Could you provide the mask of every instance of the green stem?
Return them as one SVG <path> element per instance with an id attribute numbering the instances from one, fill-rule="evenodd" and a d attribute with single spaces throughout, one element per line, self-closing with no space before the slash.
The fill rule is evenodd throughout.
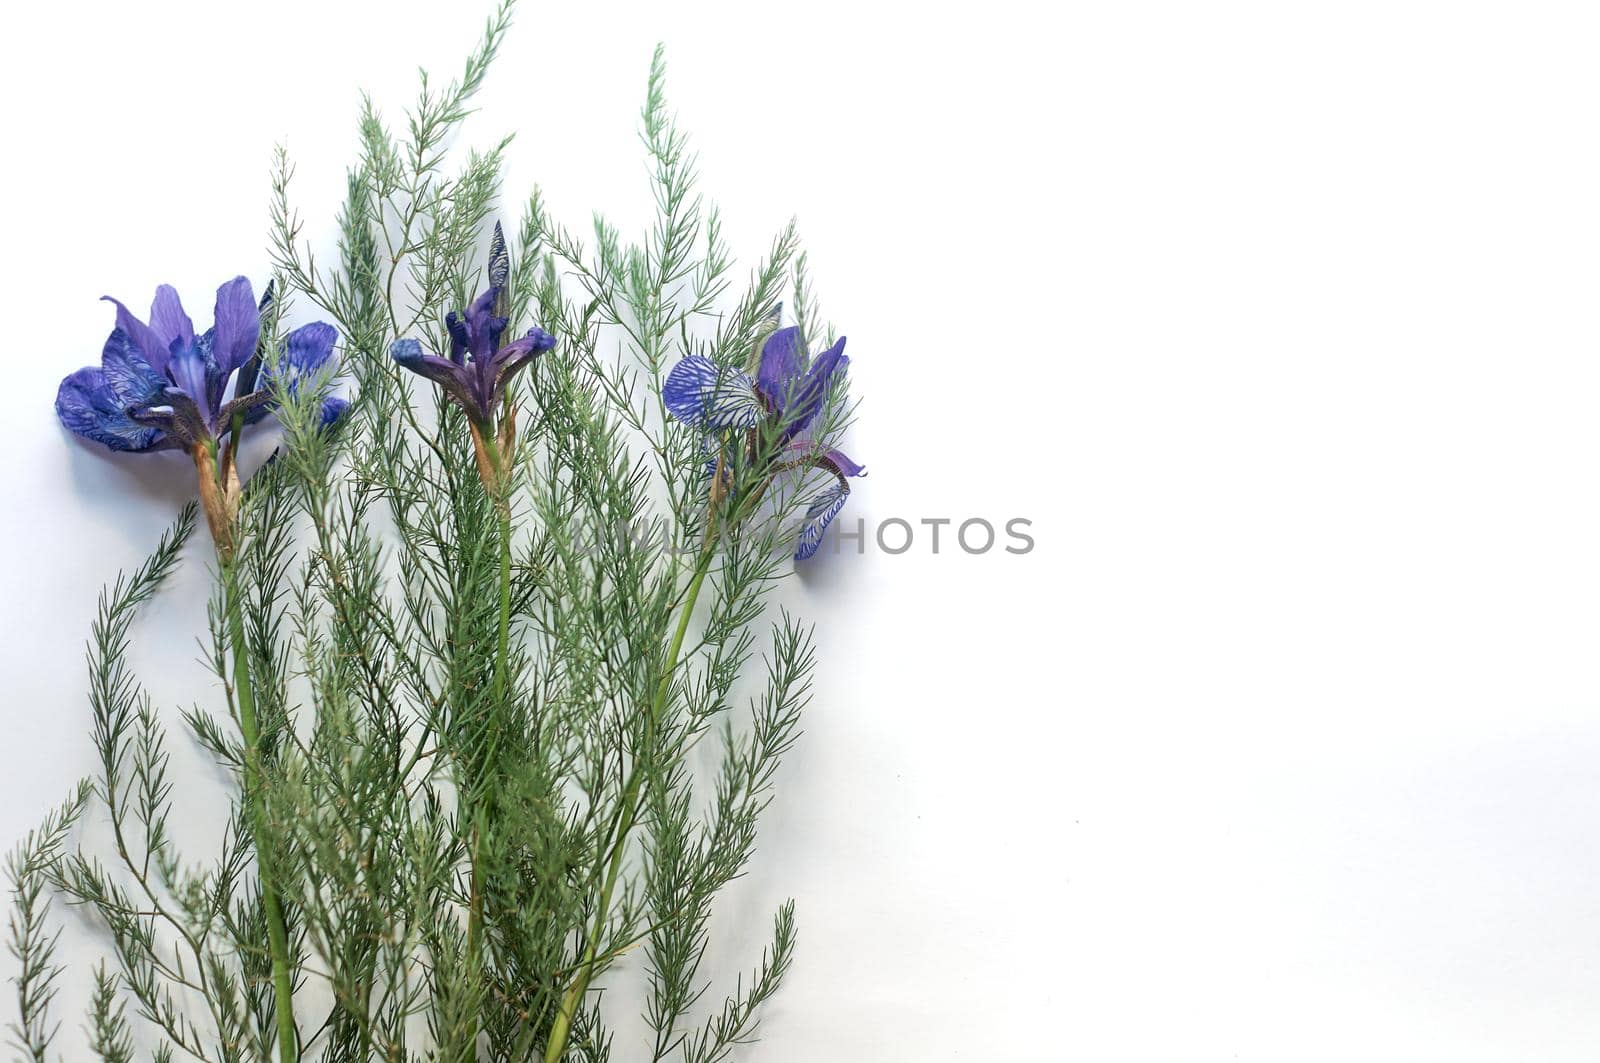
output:
<path id="1" fill-rule="evenodd" d="M 485 983 L 483 945 L 484 900 L 481 859 L 481 848 L 487 820 L 486 802 L 480 799 L 476 802 L 471 847 L 470 889 L 467 940 L 467 959 L 472 983 L 481 986 Z M 482 1027 L 475 1027 L 473 1036 L 463 1050 L 462 1063 L 477 1059 L 477 1039 Z"/>
<path id="2" fill-rule="evenodd" d="M 573 1020 L 592 979 L 613 894 L 623 865 L 627 838 L 636 820 L 642 795 L 646 754 L 670 695 L 672 680 L 696 601 L 709 570 L 715 543 L 709 528 L 707 539 L 686 592 L 648 720 L 647 744 L 636 759 L 625 787 L 615 831 L 612 853 L 594 921 L 577 977 L 563 995 L 544 1057 L 544 1063 L 559 1063 L 563 1056 Z"/>
<path id="3" fill-rule="evenodd" d="M 511 591 L 510 570 L 511 552 L 510 545 L 511 527 L 508 508 L 501 506 L 500 535 L 499 597 L 499 615 L 493 686 L 496 705 L 503 711 L 507 692 L 509 661 L 509 634 Z M 472 866 L 468 929 L 468 950 L 475 969 L 480 975 L 483 969 L 482 946 L 484 903 L 481 868 L 479 862 L 483 834 L 487 826 L 486 796 L 489 790 L 475 796 L 476 807 L 473 834 Z"/>
<path id="4" fill-rule="evenodd" d="M 499 614 L 494 683 L 496 701 L 503 705 L 507 694 L 511 597 L 511 524 L 508 504 L 501 503 L 498 508 L 500 513 L 499 600 Z"/>
<path id="5" fill-rule="evenodd" d="M 493 680 L 493 697 L 497 718 L 505 717 L 509 690 L 509 636 L 511 609 L 511 540 L 512 530 L 509 499 L 502 496 L 493 499 L 499 518 L 499 566 L 498 575 L 499 609 Z M 492 766 L 484 764 L 484 776 L 476 781 L 482 790 L 472 796 L 475 806 L 470 858 L 471 862 L 467 938 L 468 961 L 476 978 L 481 982 L 485 966 L 483 952 L 485 902 L 481 861 L 483 838 L 488 825 L 487 796 L 493 781 L 487 776 Z M 484 443 L 495 473 L 496 485 L 488 485 L 493 493 L 503 492 L 506 479 L 502 453 L 490 436 Z"/>
<path id="6" fill-rule="evenodd" d="M 259 798 L 262 775 L 260 740 L 237 575 L 232 560 L 223 560 L 227 618 L 234 659 L 234 680 L 241 731 L 244 743 L 244 801 L 255 840 L 263 905 L 266 915 L 274 991 L 280 1063 L 296 1063 L 299 1057 L 297 1032 L 295 1027 L 286 929 L 280 899 L 267 871 L 265 850 L 266 820 Z"/>

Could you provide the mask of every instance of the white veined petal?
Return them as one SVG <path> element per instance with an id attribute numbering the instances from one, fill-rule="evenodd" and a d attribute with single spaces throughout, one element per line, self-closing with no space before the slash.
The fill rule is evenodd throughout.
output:
<path id="1" fill-rule="evenodd" d="M 841 480 L 813 498 L 808 505 L 801 528 L 795 555 L 795 560 L 805 560 L 814 555 L 820 546 L 826 529 L 842 508 L 847 500 L 849 492 L 845 483 Z"/>
<path id="2" fill-rule="evenodd" d="M 766 414 L 748 374 L 718 364 L 705 356 L 691 355 L 682 359 L 670 372 L 663 386 L 662 396 L 666 406 L 673 416 L 685 423 L 715 430 L 754 427 Z"/>

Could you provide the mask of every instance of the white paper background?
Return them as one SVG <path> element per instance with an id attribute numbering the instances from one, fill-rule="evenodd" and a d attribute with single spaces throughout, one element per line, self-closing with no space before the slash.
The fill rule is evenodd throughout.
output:
<path id="1" fill-rule="evenodd" d="M 1024 557 L 943 548 L 820 560 L 783 598 L 819 624 L 824 669 L 803 742 L 785 769 L 756 868 L 718 928 L 718 962 L 748 964 L 778 900 L 798 898 L 802 951 L 750 1060 L 1588 1061 L 1600 1053 L 1600 503 L 1600 327 L 1600 69 L 1594 9 L 1584 3 L 1086 4 L 876 5 L 528 4 L 491 79 L 468 142 L 519 131 L 506 176 L 513 199 L 537 180 L 558 218 L 580 227 L 593 207 L 634 230 L 650 209 L 635 125 L 651 45 L 668 42 L 671 92 L 736 247 L 748 260 L 797 213 L 827 313 L 848 335 L 863 413 L 850 450 L 871 467 L 845 517 L 1033 519 L 1038 549 Z M 99 583 L 143 556 L 191 487 L 181 460 L 109 458 L 67 439 L 50 412 L 58 378 L 95 358 L 111 321 L 104 292 L 138 305 L 167 280 L 203 315 L 215 284 L 239 271 L 263 278 L 268 158 L 281 138 L 300 162 L 297 196 L 312 230 L 329 228 L 351 154 L 358 86 L 399 117 L 419 63 L 450 75 L 479 29 L 479 5 L 282 0 L 274 5 L 85 2 L 10 9 L 0 39 L 6 417 L 1 421 L 5 624 L 0 839 L 16 839 L 91 765 L 81 652 Z M 136 659 L 167 709 L 208 695 L 191 642 L 204 589 L 200 555 L 137 629 Z M 213 776 L 185 777 L 182 831 L 214 822 Z M 84 981 L 94 939 L 70 925 L 71 980 Z M 66 1012 L 62 1046 L 78 1059 L 78 1012 Z"/>

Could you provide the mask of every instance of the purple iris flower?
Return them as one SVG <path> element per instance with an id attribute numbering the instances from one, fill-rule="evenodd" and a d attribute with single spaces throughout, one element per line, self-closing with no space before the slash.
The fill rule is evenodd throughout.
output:
<path id="1" fill-rule="evenodd" d="M 476 297 L 464 313 L 450 312 L 445 319 L 452 346 L 448 358 L 424 353 L 418 339 L 399 339 L 391 345 L 391 355 L 399 365 L 438 384 L 467 414 L 479 429 L 493 425 L 495 407 L 513 376 L 555 345 L 555 336 L 535 326 L 522 337 L 502 346 L 500 342 L 508 324 L 504 300 L 509 274 L 509 261 L 501 228 L 497 222 L 490 253 L 489 288 Z"/>
<path id="2" fill-rule="evenodd" d="M 139 320 L 123 303 L 106 296 L 117 308 L 116 325 L 103 347 L 101 365 L 82 368 L 65 378 L 58 389 L 56 411 L 65 428 L 116 451 L 145 452 L 173 449 L 192 451 L 229 433 L 236 413 L 247 423 L 259 422 L 273 406 L 272 383 L 261 363 L 261 313 L 271 300 L 270 291 L 258 307 L 247 278 L 240 276 L 218 288 L 213 327 L 198 336 L 174 288 L 164 285 L 157 289 L 147 322 Z M 300 327 L 285 339 L 275 371 L 291 389 L 327 365 L 338 333 L 331 325 L 319 322 Z M 342 399 L 328 398 L 321 409 L 324 424 L 337 419 L 347 405 Z M 229 382 L 238 375 L 230 398 Z"/>
<path id="3" fill-rule="evenodd" d="M 399 365 L 439 384 L 479 425 L 492 424 L 494 408 L 513 375 L 556 344 L 553 335 L 535 326 L 526 335 L 504 346 L 498 345 L 508 320 L 492 312 L 501 290 L 493 286 L 475 299 L 464 315 L 453 312 L 446 316 L 452 350 L 448 358 L 424 354 L 418 339 L 398 339 L 391 347 L 391 355 Z"/>
<path id="4" fill-rule="evenodd" d="M 834 481 L 807 502 L 795 556 L 802 561 L 816 553 L 826 529 L 842 508 L 849 494 L 848 478 L 866 474 L 866 470 L 842 452 L 814 440 L 812 430 L 836 380 L 847 371 L 849 360 L 844 354 L 845 338 L 815 357 L 808 360 L 798 326 L 773 331 L 763 346 L 756 377 L 721 365 L 702 355 L 685 356 L 670 372 L 661 392 L 667 409 L 678 420 L 711 433 L 754 429 L 765 423 L 777 434 L 783 447 L 772 461 L 771 473 L 810 467 L 831 472 Z M 749 449 L 755 450 L 756 438 L 752 431 Z"/>

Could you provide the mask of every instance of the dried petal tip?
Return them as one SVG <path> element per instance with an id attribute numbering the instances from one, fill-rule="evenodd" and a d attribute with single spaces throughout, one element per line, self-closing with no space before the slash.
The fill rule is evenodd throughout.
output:
<path id="1" fill-rule="evenodd" d="M 488 279 L 491 286 L 502 289 L 508 284 L 510 261 L 501 223 L 495 222 L 489 253 Z"/>
<path id="2" fill-rule="evenodd" d="M 510 298 L 508 288 L 510 261 L 501 224 L 496 222 L 494 228 L 489 251 L 488 276 L 490 289 L 493 293 L 492 304 L 492 313 L 499 318 L 509 318 Z"/>

